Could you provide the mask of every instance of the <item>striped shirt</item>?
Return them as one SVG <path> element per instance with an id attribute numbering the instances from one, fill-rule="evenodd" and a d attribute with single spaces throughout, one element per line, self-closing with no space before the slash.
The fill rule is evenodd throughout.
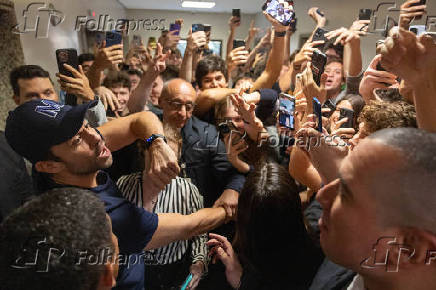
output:
<path id="1" fill-rule="evenodd" d="M 184 215 L 188 215 L 195 212 L 204 207 L 203 198 L 200 194 L 196 186 L 187 179 L 177 177 L 168 184 L 165 189 L 158 194 L 158 198 L 153 210 L 154 213 L 178 213 Z M 190 242 L 192 249 L 191 255 L 193 263 L 201 261 L 207 266 L 207 256 L 208 250 L 206 244 L 208 235 L 204 234 L 192 238 L 191 240 L 180 240 L 163 247 L 145 252 L 145 263 L 149 265 L 164 265 L 173 263 L 182 259 L 189 247 Z M 139 207 L 143 207 L 142 172 L 121 177 L 117 183 L 118 187 L 125 198 Z"/>

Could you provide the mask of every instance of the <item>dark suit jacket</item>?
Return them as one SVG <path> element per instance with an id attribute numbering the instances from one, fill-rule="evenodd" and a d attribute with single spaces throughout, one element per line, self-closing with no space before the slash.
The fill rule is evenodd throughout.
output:
<path id="1" fill-rule="evenodd" d="M 186 177 L 191 178 L 192 182 L 197 186 L 204 199 L 204 203 L 205 207 L 210 207 L 225 189 L 231 189 L 240 192 L 245 182 L 245 176 L 238 173 L 228 161 L 227 158 L 225 145 L 219 138 L 219 134 L 215 126 L 202 121 L 193 116 L 186 124 L 182 130 L 182 135 L 183 141 L 181 158 L 182 178 L 185 170 Z"/>

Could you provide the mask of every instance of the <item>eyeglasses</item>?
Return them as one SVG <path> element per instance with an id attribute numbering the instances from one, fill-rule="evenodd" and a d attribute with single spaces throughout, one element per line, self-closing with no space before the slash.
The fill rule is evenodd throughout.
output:
<path id="1" fill-rule="evenodd" d="M 193 111 L 195 107 L 195 103 L 182 103 L 180 102 L 167 100 L 168 104 L 170 105 L 171 109 L 176 110 L 181 110 L 184 105 L 185 107 L 185 108 L 187 112 L 191 112 Z"/>

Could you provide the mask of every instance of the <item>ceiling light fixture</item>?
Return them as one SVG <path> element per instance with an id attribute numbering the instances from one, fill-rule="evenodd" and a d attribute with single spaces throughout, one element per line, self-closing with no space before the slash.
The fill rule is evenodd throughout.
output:
<path id="1" fill-rule="evenodd" d="M 192 8 L 209 9 L 215 7 L 216 3 L 214 2 L 209 2 L 191 1 L 183 1 L 182 3 L 182 7 L 187 8 Z"/>

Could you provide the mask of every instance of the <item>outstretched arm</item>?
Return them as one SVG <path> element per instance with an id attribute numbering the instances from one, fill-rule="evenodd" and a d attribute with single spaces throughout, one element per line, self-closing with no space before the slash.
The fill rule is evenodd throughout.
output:
<path id="1" fill-rule="evenodd" d="M 158 214 L 159 219 L 158 226 L 151 240 L 146 246 L 145 250 L 149 250 L 158 248 L 179 240 L 186 240 L 198 235 L 205 233 L 221 225 L 226 220 L 226 211 L 221 207 L 217 208 L 210 208 L 202 209 L 190 215 L 183 215 L 174 213 Z"/>

